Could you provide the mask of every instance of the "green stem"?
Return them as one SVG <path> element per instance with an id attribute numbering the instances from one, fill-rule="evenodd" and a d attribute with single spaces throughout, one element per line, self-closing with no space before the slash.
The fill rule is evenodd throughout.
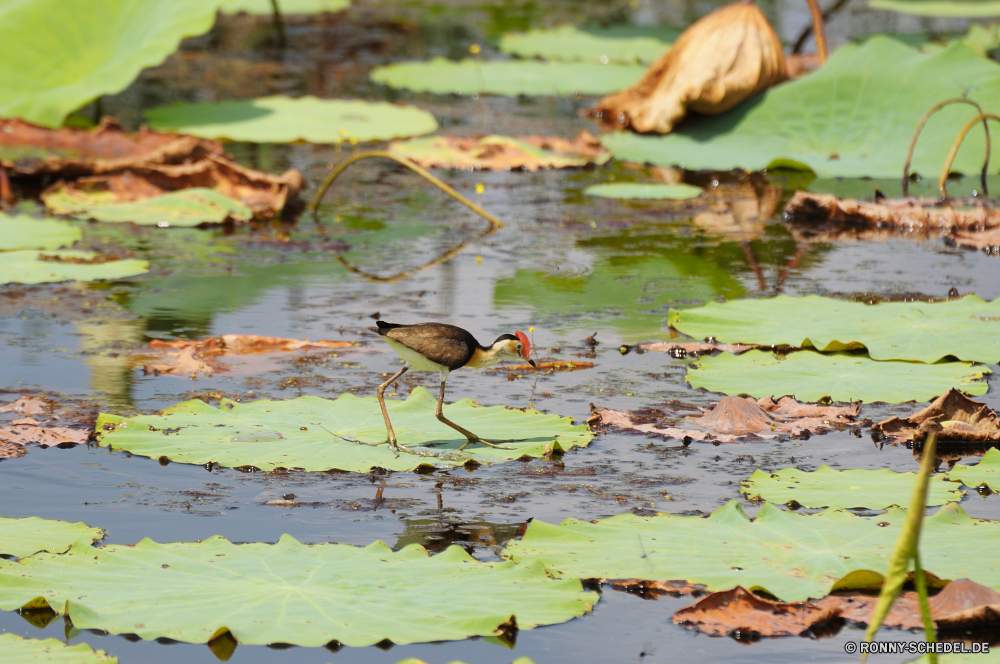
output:
<path id="1" fill-rule="evenodd" d="M 919 547 L 915 547 L 913 553 L 916 586 L 920 605 L 921 613 L 924 624 L 927 641 L 929 643 L 936 643 L 936 638 L 935 628 L 929 605 L 928 593 L 925 575 L 920 560 L 919 551 Z M 937 660 L 936 653 L 929 653 L 929 664 L 937 664 Z"/>
<path id="2" fill-rule="evenodd" d="M 270 0 L 273 14 L 273 24 L 278 36 L 278 43 L 280 48 L 285 48 L 287 45 L 287 36 L 281 12 L 278 4 L 278 0 Z"/>

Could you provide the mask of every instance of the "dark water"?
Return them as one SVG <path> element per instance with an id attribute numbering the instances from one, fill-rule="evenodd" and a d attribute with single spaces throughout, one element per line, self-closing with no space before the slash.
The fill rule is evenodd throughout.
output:
<path id="1" fill-rule="evenodd" d="M 303 395 L 370 394 L 399 358 L 365 331 L 375 315 L 393 321 L 441 320 L 467 327 L 482 339 L 533 326 L 540 359 L 590 359 L 593 369 L 508 380 L 506 372 L 457 372 L 449 381 L 449 397 L 535 408 L 585 420 L 591 404 L 632 410 L 674 399 L 706 404 L 716 396 L 685 386 L 686 362 L 655 352 L 621 354 L 619 345 L 670 337 L 665 322 L 669 307 L 780 293 L 942 298 L 953 288 L 988 299 L 1000 298 L 999 259 L 934 240 L 894 237 L 882 242 L 817 241 L 780 219 L 780 210 L 794 188 L 871 191 L 873 181 L 809 183 L 796 176 L 688 175 L 700 184 L 719 180 L 711 203 L 627 203 L 583 197 L 583 187 L 610 179 L 651 181 L 652 171 L 615 164 L 595 170 L 530 173 L 443 173 L 444 180 L 471 196 L 476 182 L 486 185 L 481 203 L 507 226 L 482 238 L 483 221 L 392 164 L 369 161 L 352 168 L 326 197 L 317 222 L 307 216 L 231 231 L 87 226 L 84 245 L 119 245 L 151 259 L 150 276 L 114 283 L 0 288 L 0 384 L 7 402 L 20 394 L 46 392 L 72 408 L 130 414 L 157 410 L 199 394 L 281 399 Z M 557 461 L 536 460 L 430 474 L 246 473 L 159 462 L 99 448 L 31 449 L 25 457 L 0 462 L 0 514 L 86 522 L 107 529 L 106 542 L 189 541 L 220 534 L 236 542 L 275 541 L 286 532 L 305 542 L 423 544 L 435 552 L 455 541 L 487 560 L 532 517 L 553 523 L 570 516 L 588 520 L 638 510 L 705 514 L 735 498 L 752 515 L 759 509 L 739 494 L 739 481 L 761 466 L 917 469 L 912 451 L 837 432 L 802 440 L 723 445 L 679 443 L 609 432 Z M 682 20 L 706 9 L 700 3 L 456 3 L 443 11 L 417 3 L 385 6 L 360 2 L 345 15 L 289 20 L 290 49 L 274 50 L 268 21 L 231 16 L 103 106 L 134 126 L 144 108 L 177 99 L 218 99 L 280 93 L 386 98 L 418 104 L 433 111 L 448 134 L 543 133 L 569 136 L 594 126 L 576 114 L 593 99 L 460 99 L 390 92 L 367 82 L 367 71 L 387 60 L 460 54 L 510 29 L 564 22 Z M 565 624 L 520 632 L 513 651 L 486 640 L 378 648 L 276 650 L 240 645 L 233 662 L 394 662 L 413 656 L 431 662 L 505 663 L 525 655 L 539 663 L 702 661 L 846 661 L 843 644 L 863 634 L 850 626 L 825 639 L 768 639 L 749 645 L 727 638 L 708 638 L 672 624 L 669 616 L 690 599 L 646 600 L 606 587 L 593 614 Z M 196 380 L 143 374 L 133 356 L 149 338 L 192 338 L 229 333 L 359 341 L 363 345 L 331 355 L 311 353 L 236 360 L 232 371 Z M 13 612 L 3 612 L 0 631 L 89 643 L 129 662 L 214 662 L 217 658 L 204 646 L 137 641 L 76 631 L 59 619 L 40 630 Z M 346 153 L 329 146 L 233 144 L 228 148 L 245 165 L 275 171 L 294 166 L 314 184 Z M 962 505 L 973 517 L 1000 518 L 1000 498 L 968 492 Z M 766 4 L 786 39 L 802 21 L 798 3 Z M 335 260 L 334 246 L 351 245 L 342 258 L 357 269 L 385 278 L 406 271 L 412 276 L 388 282 L 365 279 Z M 915 30 L 926 24 L 872 12 L 868 25 Z M 854 6 L 831 28 L 835 41 L 859 33 Z M 920 407 L 865 405 L 861 415 L 876 420 Z M 463 241 L 466 248 L 444 263 L 417 269 Z M 410 373 L 404 386 L 434 385 L 437 377 Z M 304 505 L 292 508 L 265 504 L 291 493 Z M 1000 407 L 993 375 L 985 402 Z M 965 181 L 953 184 L 953 194 L 977 185 Z M 593 349 L 583 341 L 596 331 L 599 344 Z"/>

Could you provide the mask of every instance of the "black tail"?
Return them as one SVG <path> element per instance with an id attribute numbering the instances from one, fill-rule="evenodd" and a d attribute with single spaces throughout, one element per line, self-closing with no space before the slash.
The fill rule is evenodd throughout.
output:
<path id="1" fill-rule="evenodd" d="M 381 320 L 377 320 L 376 323 L 377 327 L 368 327 L 369 330 L 378 334 L 381 336 L 385 336 L 389 330 L 396 328 L 403 327 L 406 325 L 390 323 Z"/>

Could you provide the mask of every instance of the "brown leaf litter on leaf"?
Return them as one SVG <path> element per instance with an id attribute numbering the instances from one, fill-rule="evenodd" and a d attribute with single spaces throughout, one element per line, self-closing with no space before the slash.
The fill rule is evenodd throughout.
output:
<path id="1" fill-rule="evenodd" d="M 144 364 L 143 369 L 145 374 L 154 374 L 193 375 L 199 373 L 210 375 L 215 372 L 223 372 L 228 370 L 227 366 L 216 359 L 223 356 L 253 355 L 293 351 L 298 350 L 341 349 L 353 347 L 353 343 L 348 341 L 313 341 L 251 335 L 228 334 L 197 340 L 187 340 L 181 339 L 170 341 L 155 339 L 149 343 L 149 348 L 159 352 L 160 363 Z"/>
<path id="2" fill-rule="evenodd" d="M 749 350 L 760 347 L 752 344 L 737 344 L 698 342 L 650 342 L 637 345 L 643 351 L 665 352 L 676 358 L 683 358 L 689 356 L 697 357 L 702 354 L 718 351 L 728 352 L 737 355 Z"/>
<path id="3" fill-rule="evenodd" d="M 600 423 L 622 429 L 660 435 L 680 440 L 706 440 L 733 443 L 750 436 L 772 440 L 782 434 L 797 435 L 804 432 L 817 433 L 849 425 L 859 412 L 860 403 L 843 406 L 828 406 L 798 402 L 792 397 L 784 396 L 776 404 L 770 397 L 757 400 L 747 397 L 722 397 L 713 409 L 696 408 L 702 412 L 700 416 L 668 414 L 656 408 L 639 411 L 620 411 L 592 406 L 591 412 L 600 416 Z M 676 409 L 696 409 L 682 404 L 670 404 Z"/>
<path id="4" fill-rule="evenodd" d="M 144 128 L 132 135 L 126 134 L 116 120 L 106 115 L 94 130 L 66 128 L 55 130 L 31 124 L 18 119 L 0 120 L 0 165 L 15 175 L 36 176 L 46 175 L 67 178 L 114 172 L 141 165 L 168 164 L 199 160 L 211 155 L 221 156 L 224 150 L 218 142 L 185 135 L 158 133 Z"/>
<path id="5" fill-rule="evenodd" d="M 518 371 L 528 371 L 533 372 L 549 370 L 556 371 L 571 371 L 592 368 L 596 365 L 593 362 L 565 360 L 567 361 L 555 361 L 537 362 L 534 367 L 529 364 L 523 364 L 508 366 L 502 366 L 490 369 L 489 371 L 501 372 Z"/>
<path id="6" fill-rule="evenodd" d="M 653 64 L 640 81 L 629 89 L 604 97 L 589 113 L 610 125 L 642 132 L 668 133 L 691 111 L 706 114 L 721 113 L 787 78 L 787 68 L 781 41 L 761 10 L 751 2 L 743 1 L 722 7 L 697 21 L 684 31 L 666 54 Z"/>
<path id="7" fill-rule="evenodd" d="M 435 136 L 394 142 L 389 145 L 388 151 L 407 158 L 425 168 L 448 168 L 466 170 L 485 170 L 508 171 L 513 170 L 536 171 L 540 169 L 578 167 L 603 164 L 610 160 L 611 154 L 595 136 L 584 130 L 575 139 L 569 140 L 558 137 L 534 135 L 513 138 L 495 135 L 480 137 Z"/>
<path id="8" fill-rule="evenodd" d="M 937 439 L 945 441 L 974 442 L 1000 442 L 1000 419 L 995 411 L 988 408 L 984 403 L 972 400 L 957 389 L 953 388 L 934 400 L 930 405 L 907 418 L 892 417 L 876 424 L 872 428 L 872 432 L 884 435 L 895 442 L 909 442 L 922 441 L 930 431 L 940 429 Z"/>
<path id="9" fill-rule="evenodd" d="M 817 633 L 824 624 L 837 620 L 858 624 L 868 624 L 879 598 L 871 595 L 829 595 L 820 599 L 791 603 L 765 599 L 739 587 L 730 590 L 713 593 L 674 614 L 672 621 L 716 637 L 740 631 L 771 637 L 798 635 L 808 632 Z M 1000 592 L 967 579 L 960 579 L 950 583 L 940 592 L 929 600 L 931 614 L 938 629 L 954 629 L 1000 623 Z M 884 627 L 907 630 L 921 629 L 923 625 L 917 593 L 909 591 L 900 595 L 883 623 Z"/>

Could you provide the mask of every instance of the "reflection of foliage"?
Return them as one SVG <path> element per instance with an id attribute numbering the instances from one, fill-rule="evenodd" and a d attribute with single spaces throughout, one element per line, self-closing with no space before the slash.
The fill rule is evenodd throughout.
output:
<path id="1" fill-rule="evenodd" d="M 494 523 L 483 521 L 468 522 L 426 518 L 422 519 L 406 519 L 405 530 L 393 548 L 399 549 L 412 544 L 418 544 L 433 552 L 444 551 L 448 546 L 455 544 L 470 550 L 476 547 L 498 547 L 510 540 L 523 534 L 524 523 Z"/>

